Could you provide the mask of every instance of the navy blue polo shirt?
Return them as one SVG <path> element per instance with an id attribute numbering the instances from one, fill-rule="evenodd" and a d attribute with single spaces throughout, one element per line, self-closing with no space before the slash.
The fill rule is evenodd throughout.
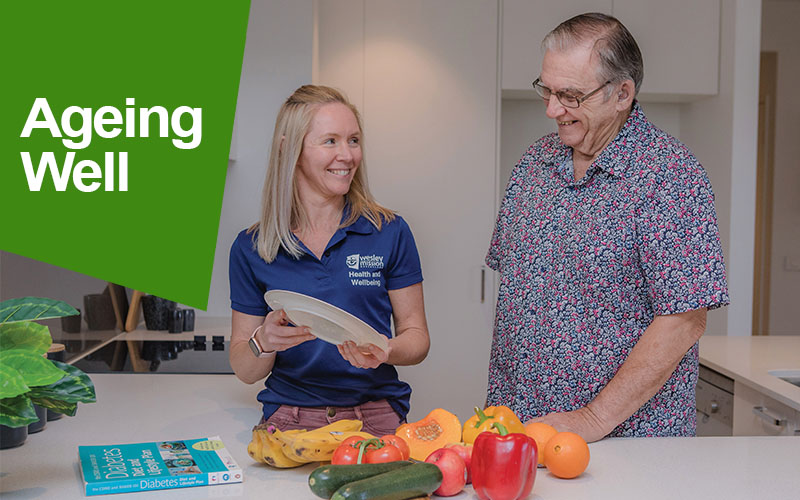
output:
<path id="1" fill-rule="evenodd" d="M 300 242 L 304 254 L 297 260 L 281 249 L 272 263 L 267 263 L 258 255 L 254 241 L 255 233 L 240 232 L 231 249 L 229 271 L 232 309 L 249 315 L 264 316 L 269 311 L 263 293 L 275 289 L 292 291 L 312 296 L 336 306 L 360 318 L 380 333 L 391 338 L 391 305 L 387 290 L 401 289 L 422 281 L 421 265 L 412 233 L 406 222 L 398 216 L 379 230 L 362 216 L 349 226 L 338 229 L 329 242 L 320 260 Z M 271 373 L 258 397 L 263 404 L 264 417 L 268 418 L 281 405 L 309 407 L 322 406 L 353 406 L 386 398 L 403 419 L 408 412 L 411 387 L 400 380 L 394 366 L 385 363 L 374 369 L 359 369 L 343 359 L 334 345 L 319 339 L 315 339 L 278 353 Z"/>

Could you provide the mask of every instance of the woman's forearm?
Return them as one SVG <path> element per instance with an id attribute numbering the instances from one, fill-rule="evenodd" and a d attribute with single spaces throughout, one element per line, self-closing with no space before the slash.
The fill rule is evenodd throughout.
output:
<path id="1" fill-rule="evenodd" d="M 418 364 L 424 360 L 428 353 L 430 345 L 429 337 L 426 331 L 416 328 L 410 328 L 389 341 L 392 348 L 387 363 L 392 365 L 405 366 Z"/>
<path id="2" fill-rule="evenodd" d="M 388 358 L 387 363 L 395 365 L 414 365 L 423 361 L 427 355 L 430 347 L 430 339 L 425 315 L 422 282 L 405 288 L 388 291 L 393 310 L 395 329 L 395 337 L 390 339 L 391 351 Z"/>
<path id="3" fill-rule="evenodd" d="M 251 384 L 263 379 L 270 373 L 274 365 L 275 355 L 263 358 L 256 357 L 248 345 L 250 337 L 255 329 L 263 323 L 264 317 L 247 315 L 234 310 L 232 314 L 232 325 L 229 355 L 229 361 L 234 372 L 239 379 L 246 383 Z"/>
<path id="4" fill-rule="evenodd" d="M 240 343 L 231 345 L 229 356 L 231 367 L 238 378 L 244 382 L 250 384 L 257 382 L 265 378 L 271 371 L 274 365 L 275 357 L 274 353 L 268 357 L 264 358 L 256 358 L 247 343 Z"/>

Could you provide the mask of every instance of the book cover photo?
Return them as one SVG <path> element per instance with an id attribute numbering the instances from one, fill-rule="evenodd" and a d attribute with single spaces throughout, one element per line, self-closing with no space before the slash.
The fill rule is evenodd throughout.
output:
<path id="1" fill-rule="evenodd" d="M 243 477 L 241 469 L 218 436 L 206 438 L 185 440 L 109 445 L 79 446 L 79 459 L 87 496 L 105 494 L 242 482 Z"/>

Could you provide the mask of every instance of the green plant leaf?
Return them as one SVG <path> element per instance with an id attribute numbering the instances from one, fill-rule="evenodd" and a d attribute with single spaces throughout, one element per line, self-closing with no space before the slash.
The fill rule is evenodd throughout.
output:
<path id="1" fill-rule="evenodd" d="M 12 398 L 21 394 L 27 393 L 30 389 L 25 383 L 22 375 L 17 369 L 7 365 L 4 363 L 0 363 L 0 398 Z"/>
<path id="2" fill-rule="evenodd" d="M 0 399 L 0 424 L 13 428 L 22 427 L 39 420 L 36 414 L 31 400 L 25 395 L 21 395 L 11 398 L 6 398 Z"/>
<path id="3" fill-rule="evenodd" d="M 69 402 L 43 397 L 35 397 L 31 396 L 31 401 L 39 406 L 50 409 L 69 416 L 75 416 L 77 408 L 77 403 L 73 402 Z"/>
<path id="4" fill-rule="evenodd" d="M 15 349 L 24 349 L 36 354 L 42 355 L 46 353 L 52 343 L 52 338 L 48 327 L 34 322 L 18 322 L 10 323 L 0 324 L 0 353 L 6 350 Z"/>
<path id="5" fill-rule="evenodd" d="M 17 322 L 21 321 L 49 319 L 80 314 L 77 309 L 62 301 L 45 298 L 33 297 L 23 297 L 0 302 L 0 324 Z"/>
<path id="6" fill-rule="evenodd" d="M 0 350 L 0 364 L 7 367 L 18 370 L 25 385 L 29 387 L 44 386 L 48 386 L 59 380 L 66 375 L 65 371 L 56 367 L 52 361 L 24 349 Z"/>
<path id="7" fill-rule="evenodd" d="M 56 361 L 51 361 L 57 368 L 66 372 L 66 376 L 59 380 L 49 385 L 42 387 L 33 387 L 29 394 L 30 398 L 55 400 L 73 403 L 81 402 L 84 403 L 96 402 L 96 395 L 94 386 L 90 378 L 81 370 L 73 366 Z"/>

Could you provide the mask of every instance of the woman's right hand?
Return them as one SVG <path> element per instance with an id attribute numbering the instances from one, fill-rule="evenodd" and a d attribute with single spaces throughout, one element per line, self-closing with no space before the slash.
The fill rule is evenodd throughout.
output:
<path id="1" fill-rule="evenodd" d="M 265 318 L 260 329 L 256 334 L 257 339 L 262 348 L 265 352 L 274 351 L 283 351 L 307 341 L 317 338 L 312 335 L 308 327 L 302 327 L 288 326 L 289 321 L 286 313 L 282 310 L 276 310 L 269 313 Z"/>

